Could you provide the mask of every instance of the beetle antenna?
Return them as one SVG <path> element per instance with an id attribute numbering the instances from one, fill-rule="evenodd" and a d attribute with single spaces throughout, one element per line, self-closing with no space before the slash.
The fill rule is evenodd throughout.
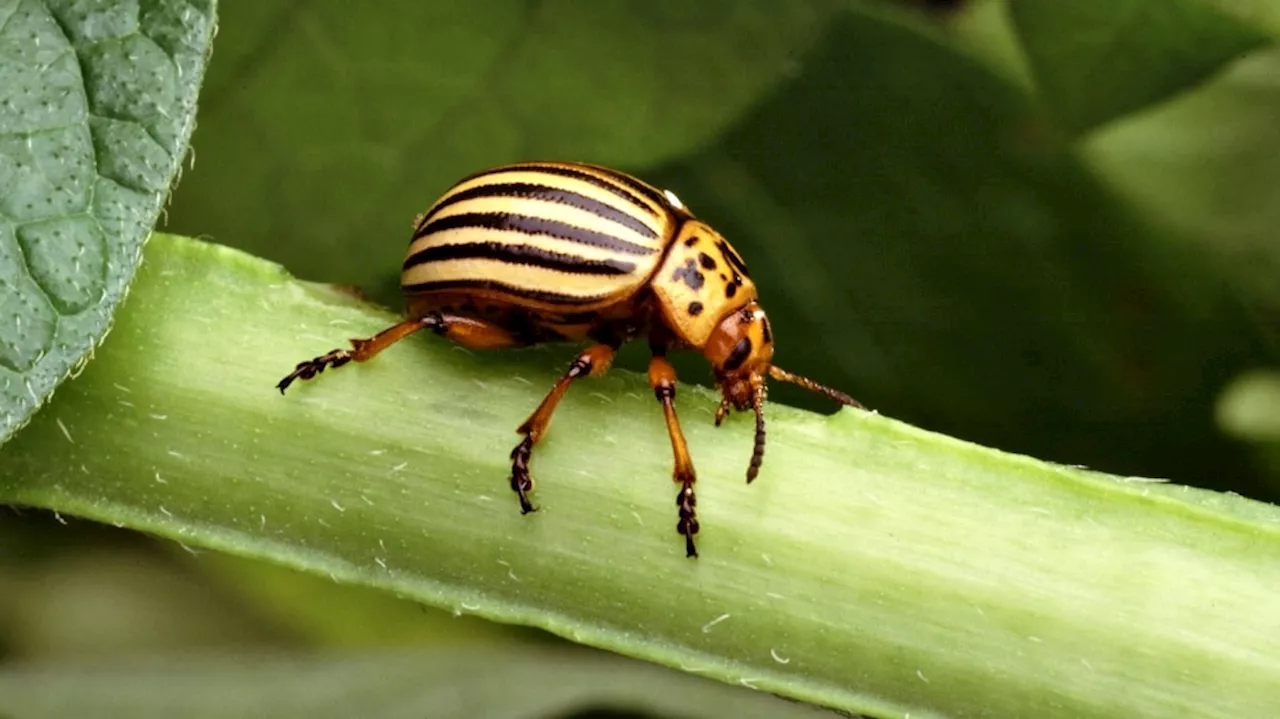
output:
<path id="1" fill-rule="evenodd" d="M 757 476 L 762 463 L 766 444 L 766 427 L 763 409 L 765 398 L 765 391 L 762 383 L 757 388 L 753 396 L 753 406 L 756 422 L 754 447 L 747 473 L 746 483 L 751 483 Z"/>
<path id="2" fill-rule="evenodd" d="M 769 375 L 774 379 L 791 383 L 798 385 L 806 389 L 823 395 L 841 404 L 857 408 L 863 408 L 862 404 L 848 395 L 835 389 L 820 384 L 807 378 L 793 374 L 776 366 L 771 365 L 769 369 Z"/>

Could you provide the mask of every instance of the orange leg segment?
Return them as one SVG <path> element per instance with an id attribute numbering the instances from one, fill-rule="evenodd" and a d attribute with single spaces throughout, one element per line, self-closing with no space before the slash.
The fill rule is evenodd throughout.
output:
<path id="1" fill-rule="evenodd" d="M 473 349 L 489 349 L 513 346 L 521 344 L 509 331 L 491 323 L 460 316 L 429 312 L 422 317 L 406 320 L 386 329 L 370 338 L 351 338 L 352 350 L 336 349 L 326 354 L 298 364 L 294 371 L 280 381 L 276 386 L 282 394 L 296 380 L 309 380 L 326 369 L 340 367 L 350 362 L 365 362 L 400 340 L 420 330 L 429 328 L 446 338 Z"/>
<path id="2" fill-rule="evenodd" d="M 677 531 L 685 537 L 687 557 L 697 557 L 694 537 L 700 529 L 696 514 L 696 498 L 693 487 L 696 480 L 696 475 L 674 406 L 677 376 L 674 367 L 662 356 L 656 355 L 651 358 L 649 369 L 649 379 L 656 397 L 662 406 L 674 456 L 673 479 L 681 485 L 676 498 L 679 515 Z"/>
<path id="3" fill-rule="evenodd" d="M 571 384 L 581 377 L 602 374 L 608 370 L 614 357 L 614 348 L 603 344 L 590 347 L 578 356 L 534 411 L 516 431 L 525 437 L 513 450 L 510 456 L 512 461 L 511 487 L 518 495 L 522 513 L 528 513 L 535 510 L 528 497 L 534 485 L 529 469 L 532 448 L 544 435 L 556 408 Z"/>

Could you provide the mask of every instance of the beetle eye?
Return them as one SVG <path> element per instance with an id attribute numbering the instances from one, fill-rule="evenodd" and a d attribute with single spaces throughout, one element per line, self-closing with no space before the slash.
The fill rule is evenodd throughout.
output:
<path id="1" fill-rule="evenodd" d="M 744 362 L 750 357 L 753 349 L 753 343 L 749 337 L 742 337 L 736 344 L 724 364 L 724 369 L 728 371 L 733 371 L 739 369 Z"/>

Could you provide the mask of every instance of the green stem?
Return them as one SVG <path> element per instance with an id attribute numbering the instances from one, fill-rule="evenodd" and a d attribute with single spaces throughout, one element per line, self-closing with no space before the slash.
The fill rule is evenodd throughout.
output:
<path id="1" fill-rule="evenodd" d="M 0 501 L 46 507 L 395 592 L 425 603 L 503 621 L 541 626 L 573 640 L 812 702 L 877 716 L 1238 717 L 1273 713 L 1280 678 L 1280 511 L 1244 499 L 1055 466 L 934 435 L 875 414 L 846 410 L 830 418 L 772 405 L 769 453 L 759 481 L 743 484 L 753 428 L 744 415 L 712 428 L 713 394 L 684 386 L 678 400 L 699 476 L 700 560 L 686 560 L 677 534 L 669 445 L 658 407 L 641 376 L 619 371 L 572 389 L 533 461 L 540 512 L 522 517 L 506 484 L 514 429 L 550 385 L 572 350 L 469 353 L 429 336 L 414 337 L 367 364 L 331 371 L 280 396 L 272 385 L 297 362 L 381 329 L 395 319 L 329 290 L 296 283 L 277 267 L 226 248 L 159 235 L 99 356 L 0 455 Z"/>

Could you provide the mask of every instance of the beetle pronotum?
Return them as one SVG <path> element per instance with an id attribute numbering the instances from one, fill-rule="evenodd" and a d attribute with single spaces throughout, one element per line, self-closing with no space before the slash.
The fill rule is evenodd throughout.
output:
<path id="1" fill-rule="evenodd" d="M 599 166 L 565 162 L 529 162 L 498 167 L 461 180 L 417 218 L 401 277 L 409 318 L 367 339 L 353 339 L 351 350 L 336 350 L 304 362 L 277 384 L 282 393 L 295 379 L 310 379 L 327 368 L 368 360 L 407 335 L 426 328 L 473 350 L 565 341 L 592 340 L 517 431 L 524 436 L 511 453 L 511 483 L 524 514 L 535 510 L 529 498 L 534 485 L 529 468 L 532 449 L 546 433 L 553 412 L 570 385 L 578 378 L 605 373 L 621 343 L 644 335 L 650 344 L 649 380 L 663 411 L 673 450 L 680 534 L 685 537 L 687 557 L 697 557 L 694 536 L 699 532 L 694 487 L 696 475 L 675 411 L 676 372 L 665 356 L 669 350 L 699 350 L 710 362 L 723 397 L 714 416 L 718 426 L 731 409 L 755 412 L 755 443 L 746 474 L 747 482 L 755 480 L 764 457 L 766 378 L 794 383 L 846 405 L 862 406 L 846 394 L 783 370 L 772 363 L 774 337 L 743 259 L 719 233 L 694 217 L 676 198 L 629 175 Z"/>

